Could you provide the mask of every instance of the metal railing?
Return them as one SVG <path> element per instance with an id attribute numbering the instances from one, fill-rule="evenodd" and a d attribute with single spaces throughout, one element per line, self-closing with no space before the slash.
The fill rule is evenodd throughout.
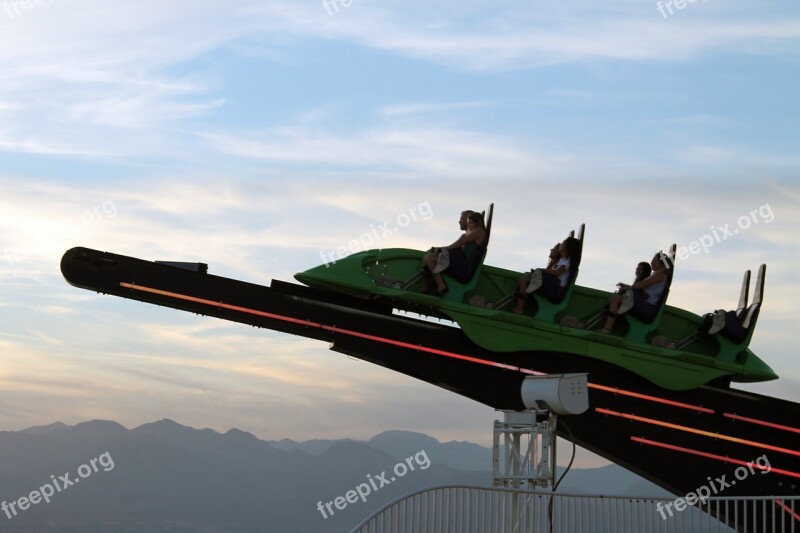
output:
<path id="1" fill-rule="evenodd" d="M 389 504 L 366 519 L 353 529 L 353 533 L 398 533 L 403 532 L 426 533 L 451 532 L 488 533 L 507 532 L 514 533 L 587 532 L 619 533 L 726 532 L 771 532 L 800 533 L 800 496 L 780 497 L 710 497 L 701 505 L 676 505 L 676 499 L 664 498 L 613 496 L 596 496 L 469 486 L 449 486 L 426 489 L 412 493 Z"/>

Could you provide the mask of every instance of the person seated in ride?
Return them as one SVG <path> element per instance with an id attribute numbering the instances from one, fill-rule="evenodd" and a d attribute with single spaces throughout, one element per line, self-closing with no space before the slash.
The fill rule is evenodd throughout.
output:
<path id="1" fill-rule="evenodd" d="M 550 271 L 554 270 L 557 263 L 561 258 L 560 249 L 563 243 L 557 242 L 551 249 L 548 256 L 548 263 L 544 271 Z M 529 271 L 518 280 L 518 287 L 516 292 L 518 296 L 517 307 L 519 307 L 519 298 L 523 298 L 523 307 L 524 305 L 524 299 L 521 295 L 525 294 L 525 290 L 531 279 L 531 274 Z M 516 306 L 515 311 L 516 313 Z"/>
<path id="2" fill-rule="evenodd" d="M 612 331 L 615 321 L 618 316 L 617 312 L 623 300 L 622 292 L 627 289 L 633 289 L 633 310 L 635 314 L 642 315 L 654 314 L 658 303 L 666 287 L 667 273 L 666 265 L 661 261 L 661 253 L 656 253 L 648 266 L 652 273 L 646 275 L 640 271 L 646 263 L 642 262 L 637 267 L 637 280 L 631 285 L 618 282 L 620 292 L 612 296 L 609 301 L 606 322 L 599 332 L 608 334 Z"/>
<path id="3" fill-rule="evenodd" d="M 631 286 L 636 283 L 643 280 L 651 275 L 652 271 L 651 265 L 647 261 L 643 261 L 638 263 L 635 272 L 635 278 L 633 283 Z M 624 287 L 623 283 L 618 285 L 620 289 Z"/>
<path id="4" fill-rule="evenodd" d="M 468 216 L 475 211 L 469 210 L 465 210 L 461 212 L 459 220 L 459 226 L 462 232 L 466 233 L 468 226 Z M 433 256 L 436 254 L 438 249 L 435 247 L 431 247 L 423 257 L 422 267 L 424 268 L 428 261 L 429 256 Z"/>
<path id="5" fill-rule="evenodd" d="M 617 286 L 618 289 L 616 293 L 609 298 L 605 311 L 607 313 L 609 306 L 614 299 L 624 294 L 624 293 L 628 288 L 632 288 L 636 283 L 641 281 L 650 276 L 652 272 L 652 267 L 647 261 L 638 262 L 635 272 L 635 279 L 631 285 L 627 285 L 623 283 L 618 283 Z M 647 299 L 646 295 L 640 287 L 635 289 L 632 289 L 640 298 Z"/>
<path id="6" fill-rule="evenodd" d="M 715 334 L 720 333 L 736 344 L 740 344 L 746 339 L 748 331 L 743 322 L 748 316 L 748 309 L 743 308 L 738 310 L 718 310 L 712 313 L 708 313 L 703 317 L 703 321 L 699 329 L 705 333 Z M 721 319 L 721 324 L 716 322 Z"/>
<path id="7" fill-rule="evenodd" d="M 476 212 L 468 212 L 466 219 L 466 232 L 456 241 L 443 249 L 448 250 L 449 258 L 449 266 L 443 271 L 462 283 L 469 281 L 482 260 L 486 245 L 487 234 L 482 215 Z M 439 260 L 440 251 L 425 255 L 423 259 L 426 277 L 423 277 L 421 292 L 425 293 L 429 292 L 427 276 L 432 277 L 436 284 L 436 291 L 439 296 L 446 294 L 448 290 L 447 284 L 442 277 L 441 272 L 434 272 L 434 268 Z"/>
<path id="8" fill-rule="evenodd" d="M 703 332 L 712 334 L 721 333 L 733 342 L 738 344 L 744 341 L 747 335 L 747 331 L 742 322 L 746 315 L 746 311 L 741 313 L 736 310 L 731 310 L 727 311 L 719 310 L 711 313 L 704 315 L 702 324 L 698 329 Z M 720 313 L 722 316 L 722 322 L 718 328 L 712 333 L 711 331 L 714 327 Z"/>
<path id="9" fill-rule="evenodd" d="M 555 301 L 561 299 L 569 281 L 570 258 L 574 255 L 578 245 L 578 240 L 573 237 L 569 237 L 552 248 L 549 256 L 550 260 L 546 268 L 542 270 L 542 283 L 538 292 L 544 295 L 549 299 Z M 528 272 L 518 280 L 517 301 L 512 311 L 517 314 L 523 314 L 525 304 L 527 297 L 527 288 L 530 283 L 532 274 Z"/>

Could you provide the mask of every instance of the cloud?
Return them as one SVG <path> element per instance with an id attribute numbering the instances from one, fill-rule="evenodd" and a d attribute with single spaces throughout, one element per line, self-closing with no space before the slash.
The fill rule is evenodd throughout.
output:
<path id="1" fill-rule="evenodd" d="M 601 4 L 583 1 L 568 6 L 554 2 L 507 6 L 481 0 L 469 6 L 453 1 L 434 6 L 427 3 L 359 2 L 331 17 L 319 3 L 243 1 L 231 6 L 210 0 L 166 5 L 150 0 L 129 4 L 114 0 L 102 3 L 73 0 L 41 3 L 12 17 L 0 15 L 0 24 L 9 53 L 0 57 L 3 128 L 0 132 L 0 151 L 39 156 L 53 156 L 105 161 L 149 157 L 199 163 L 197 154 L 209 140 L 218 142 L 225 153 L 276 162 L 343 162 L 361 168 L 383 163 L 389 150 L 400 163 L 398 171 L 480 175 L 489 171 L 475 156 L 492 156 L 518 174 L 527 169 L 538 173 L 550 158 L 548 171 L 565 163 L 536 151 L 564 155 L 565 148 L 513 146 L 506 150 L 502 136 L 487 140 L 483 132 L 457 131 L 448 125 L 432 128 L 423 118 L 437 112 L 475 110 L 492 104 L 482 99 L 382 104 L 376 110 L 381 118 L 417 117 L 418 121 L 397 129 L 381 123 L 364 126 L 351 140 L 307 128 L 307 122 L 332 114 L 339 104 L 315 102 L 297 122 L 252 135 L 189 123 L 218 116 L 232 100 L 213 54 L 258 55 L 264 63 L 308 64 L 311 58 L 296 53 L 293 43 L 339 43 L 460 71 L 487 73 L 524 70 L 554 64 L 590 64 L 597 61 L 682 62 L 708 53 L 791 54 L 800 36 L 800 24 L 790 14 L 752 17 L 742 3 L 727 13 L 708 3 L 693 5 L 680 20 L 663 21 L 653 6 L 637 7 L 633 3 Z"/>
<path id="2" fill-rule="evenodd" d="M 430 127 L 417 129 L 381 127 L 349 137 L 316 130 L 282 129 L 247 136 L 209 133 L 204 136 L 210 148 L 234 156 L 278 163 L 327 166 L 329 173 L 331 166 L 394 173 L 405 173 L 418 179 L 427 175 L 452 178 L 474 179 L 497 173 L 497 164 L 503 165 L 503 176 L 520 177 L 538 174 L 552 174 L 570 156 L 554 153 L 538 155 L 536 147 L 528 146 L 514 139 L 461 130 Z"/>
<path id="3" fill-rule="evenodd" d="M 491 102 L 471 101 L 466 102 L 438 103 L 419 103 L 399 104 L 385 107 L 379 110 L 379 114 L 390 117 L 420 114 L 430 114 L 428 113 L 455 111 L 467 109 L 472 109 L 491 106 Z"/>
<path id="4" fill-rule="evenodd" d="M 770 20 L 749 21 L 746 13 L 726 12 L 705 4 L 697 6 L 681 20 L 665 21 L 653 5 L 634 7 L 633 3 L 601 4 L 583 1 L 570 3 L 542 2 L 504 6 L 487 2 L 475 2 L 468 6 L 461 2 L 445 2 L 437 8 L 428 3 L 406 2 L 396 8 L 386 3 L 358 3 L 332 16 L 326 16 L 324 9 L 283 10 L 291 19 L 278 19 L 280 30 L 306 36 L 313 31 L 314 35 L 345 41 L 455 68 L 473 71 L 496 71 L 534 68 L 556 64 L 600 60 L 645 61 L 651 60 L 668 62 L 681 61 L 703 54 L 736 51 L 757 54 L 770 54 L 790 51 L 800 36 L 800 21 L 776 15 Z M 273 7 L 265 7 L 263 13 L 271 12 Z"/>

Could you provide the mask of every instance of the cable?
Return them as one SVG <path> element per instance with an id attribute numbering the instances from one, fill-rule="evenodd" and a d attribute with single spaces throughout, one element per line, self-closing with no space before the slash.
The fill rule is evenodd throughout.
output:
<path id="1" fill-rule="evenodd" d="M 559 420 L 559 422 L 564 428 L 569 436 L 569 439 L 572 444 L 572 456 L 566 468 L 553 487 L 552 492 L 555 493 L 559 485 L 570 469 L 574 461 L 576 453 L 576 446 L 574 441 L 574 437 L 569 427 L 563 421 Z M 549 529 L 550 533 L 553 533 L 553 504 L 554 500 L 551 494 L 548 506 L 548 513 Z"/>

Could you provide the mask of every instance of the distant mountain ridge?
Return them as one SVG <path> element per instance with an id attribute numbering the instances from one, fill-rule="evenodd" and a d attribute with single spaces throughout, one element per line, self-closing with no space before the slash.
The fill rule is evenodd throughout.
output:
<path id="1" fill-rule="evenodd" d="M 198 531 L 283 531 L 296 533 L 310 531 L 347 531 L 373 511 L 397 497 L 422 488 L 446 484 L 491 485 L 491 450 L 469 442 L 441 442 L 425 434 L 389 430 L 364 441 L 353 440 L 265 441 L 237 428 L 221 433 L 208 429 L 195 429 L 166 419 L 129 429 L 113 421 L 94 420 L 70 426 L 58 422 L 14 432 L 0 431 L 0 502 L 14 502 L 16 514 L 0 511 L 0 530 L 14 532 L 51 531 L 99 532 Z M 635 484 L 648 483 L 612 464 L 602 469 L 571 470 L 560 490 L 622 494 Z M 318 502 L 329 502 L 384 472 L 391 476 L 394 465 L 423 451 L 430 463 L 423 469 L 420 454 L 415 469 L 365 498 L 324 517 L 317 507 Z M 20 510 L 20 498 L 27 498 L 34 492 L 66 475 L 77 482 L 53 494 L 48 503 L 43 501 Z"/>
<path id="2" fill-rule="evenodd" d="M 458 470 L 471 471 L 486 471 L 491 467 L 492 455 L 491 449 L 473 443 L 453 441 L 442 443 L 430 436 L 415 432 L 395 430 L 387 430 L 366 441 L 359 441 L 350 439 L 334 440 L 321 440 L 317 439 L 301 442 L 285 439 L 278 441 L 268 441 L 272 446 L 285 451 L 299 450 L 319 457 L 331 447 L 341 442 L 360 442 L 382 451 L 398 459 L 402 459 L 410 449 L 425 450 L 432 453 L 443 452 L 435 454 L 440 457 L 440 463 Z"/>
<path id="3" fill-rule="evenodd" d="M 56 422 L 51 424 L 43 426 L 38 426 L 30 427 L 20 431 L 20 433 L 31 435 L 45 435 L 53 432 L 71 428 L 74 426 L 69 426 L 60 422 Z"/>

